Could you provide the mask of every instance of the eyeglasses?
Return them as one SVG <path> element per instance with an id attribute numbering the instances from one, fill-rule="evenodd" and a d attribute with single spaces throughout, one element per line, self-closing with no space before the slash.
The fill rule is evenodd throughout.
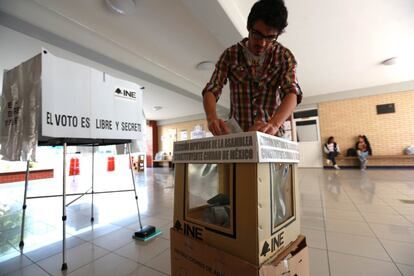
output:
<path id="1" fill-rule="evenodd" d="M 250 31 L 251 36 L 255 39 L 258 40 L 265 40 L 267 42 L 273 42 L 277 40 L 278 36 L 278 34 L 274 35 L 265 36 L 260 32 L 256 30 L 252 29 Z"/>

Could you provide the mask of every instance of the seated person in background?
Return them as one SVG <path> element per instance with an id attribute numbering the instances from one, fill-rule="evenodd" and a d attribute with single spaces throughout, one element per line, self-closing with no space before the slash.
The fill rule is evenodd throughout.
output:
<path id="1" fill-rule="evenodd" d="M 162 151 L 158 151 L 160 152 L 157 152 L 154 158 L 155 161 L 159 161 L 164 160 L 164 156 L 166 156 L 166 153 Z"/>
<path id="2" fill-rule="evenodd" d="M 358 157 L 360 162 L 360 166 L 361 170 L 366 170 L 367 160 L 368 155 L 372 155 L 372 150 L 369 142 L 366 136 L 364 135 L 359 135 L 358 137 L 358 141 L 356 144 L 355 149 L 356 147 Z"/>
<path id="3" fill-rule="evenodd" d="M 324 144 L 324 151 L 327 155 L 327 161 L 326 159 L 327 165 L 330 165 L 332 163 L 335 169 L 340 169 L 336 162 L 335 158 L 340 152 L 339 146 L 337 144 L 334 140 L 334 136 L 333 138 L 332 136 L 328 138 L 327 143 Z"/>

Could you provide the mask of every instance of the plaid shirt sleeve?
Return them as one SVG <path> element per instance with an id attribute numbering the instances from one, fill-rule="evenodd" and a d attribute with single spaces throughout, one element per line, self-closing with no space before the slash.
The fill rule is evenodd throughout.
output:
<path id="1" fill-rule="evenodd" d="M 202 92 L 203 98 L 205 93 L 209 91 L 213 93 L 216 99 L 216 101 L 218 101 L 222 92 L 222 88 L 227 82 L 228 73 L 229 65 L 228 56 L 229 58 L 229 52 L 227 49 L 221 56 L 215 66 L 215 69 L 210 80 L 206 85 Z"/>
<path id="2" fill-rule="evenodd" d="M 286 50 L 283 56 L 284 61 L 282 67 L 283 65 L 283 71 L 282 69 L 283 74 L 281 78 L 280 90 L 281 101 L 288 93 L 293 93 L 297 95 L 297 104 L 301 103 L 302 97 L 302 92 L 297 80 L 296 71 L 297 63 L 292 53 L 287 49 Z"/>

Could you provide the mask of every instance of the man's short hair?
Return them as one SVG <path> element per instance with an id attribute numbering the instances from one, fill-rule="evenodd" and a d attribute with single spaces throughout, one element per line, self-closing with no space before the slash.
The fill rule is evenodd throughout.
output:
<path id="1" fill-rule="evenodd" d="M 288 13 L 285 5 L 283 0 L 260 0 L 255 3 L 252 7 L 248 17 L 247 25 L 247 29 L 250 30 L 256 22 L 256 21 L 261 20 L 268 26 L 277 29 L 279 33 L 283 32 L 287 25 L 287 21 Z"/>

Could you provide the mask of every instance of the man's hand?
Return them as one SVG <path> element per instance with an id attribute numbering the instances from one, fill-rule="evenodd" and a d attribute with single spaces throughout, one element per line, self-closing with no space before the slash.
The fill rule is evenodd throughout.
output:
<path id="1" fill-rule="evenodd" d="M 279 128 L 273 124 L 269 122 L 257 121 L 256 121 L 253 126 L 248 130 L 251 131 L 257 131 L 265 133 L 272 135 L 275 135 L 278 131 Z"/>
<path id="2" fill-rule="evenodd" d="M 214 119 L 208 121 L 208 127 L 214 136 L 218 136 L 226 134 L 229 134 L 230 132 L 225 122 L 221 119 Z"/>
<path id="3" fill-rule="evenodd" d="M 208 125 L 209 130 L 211 131 L 214 136 L 225 135 L 223 134 L 228 134 L 230 133 L 229 129 L 223 120 L 218 118 L 216 112 L 216 98 L 215 96 L 212 92 L 208 91 L 204 94 L 203 101 L 203 103 L 206 114 Z"/>

